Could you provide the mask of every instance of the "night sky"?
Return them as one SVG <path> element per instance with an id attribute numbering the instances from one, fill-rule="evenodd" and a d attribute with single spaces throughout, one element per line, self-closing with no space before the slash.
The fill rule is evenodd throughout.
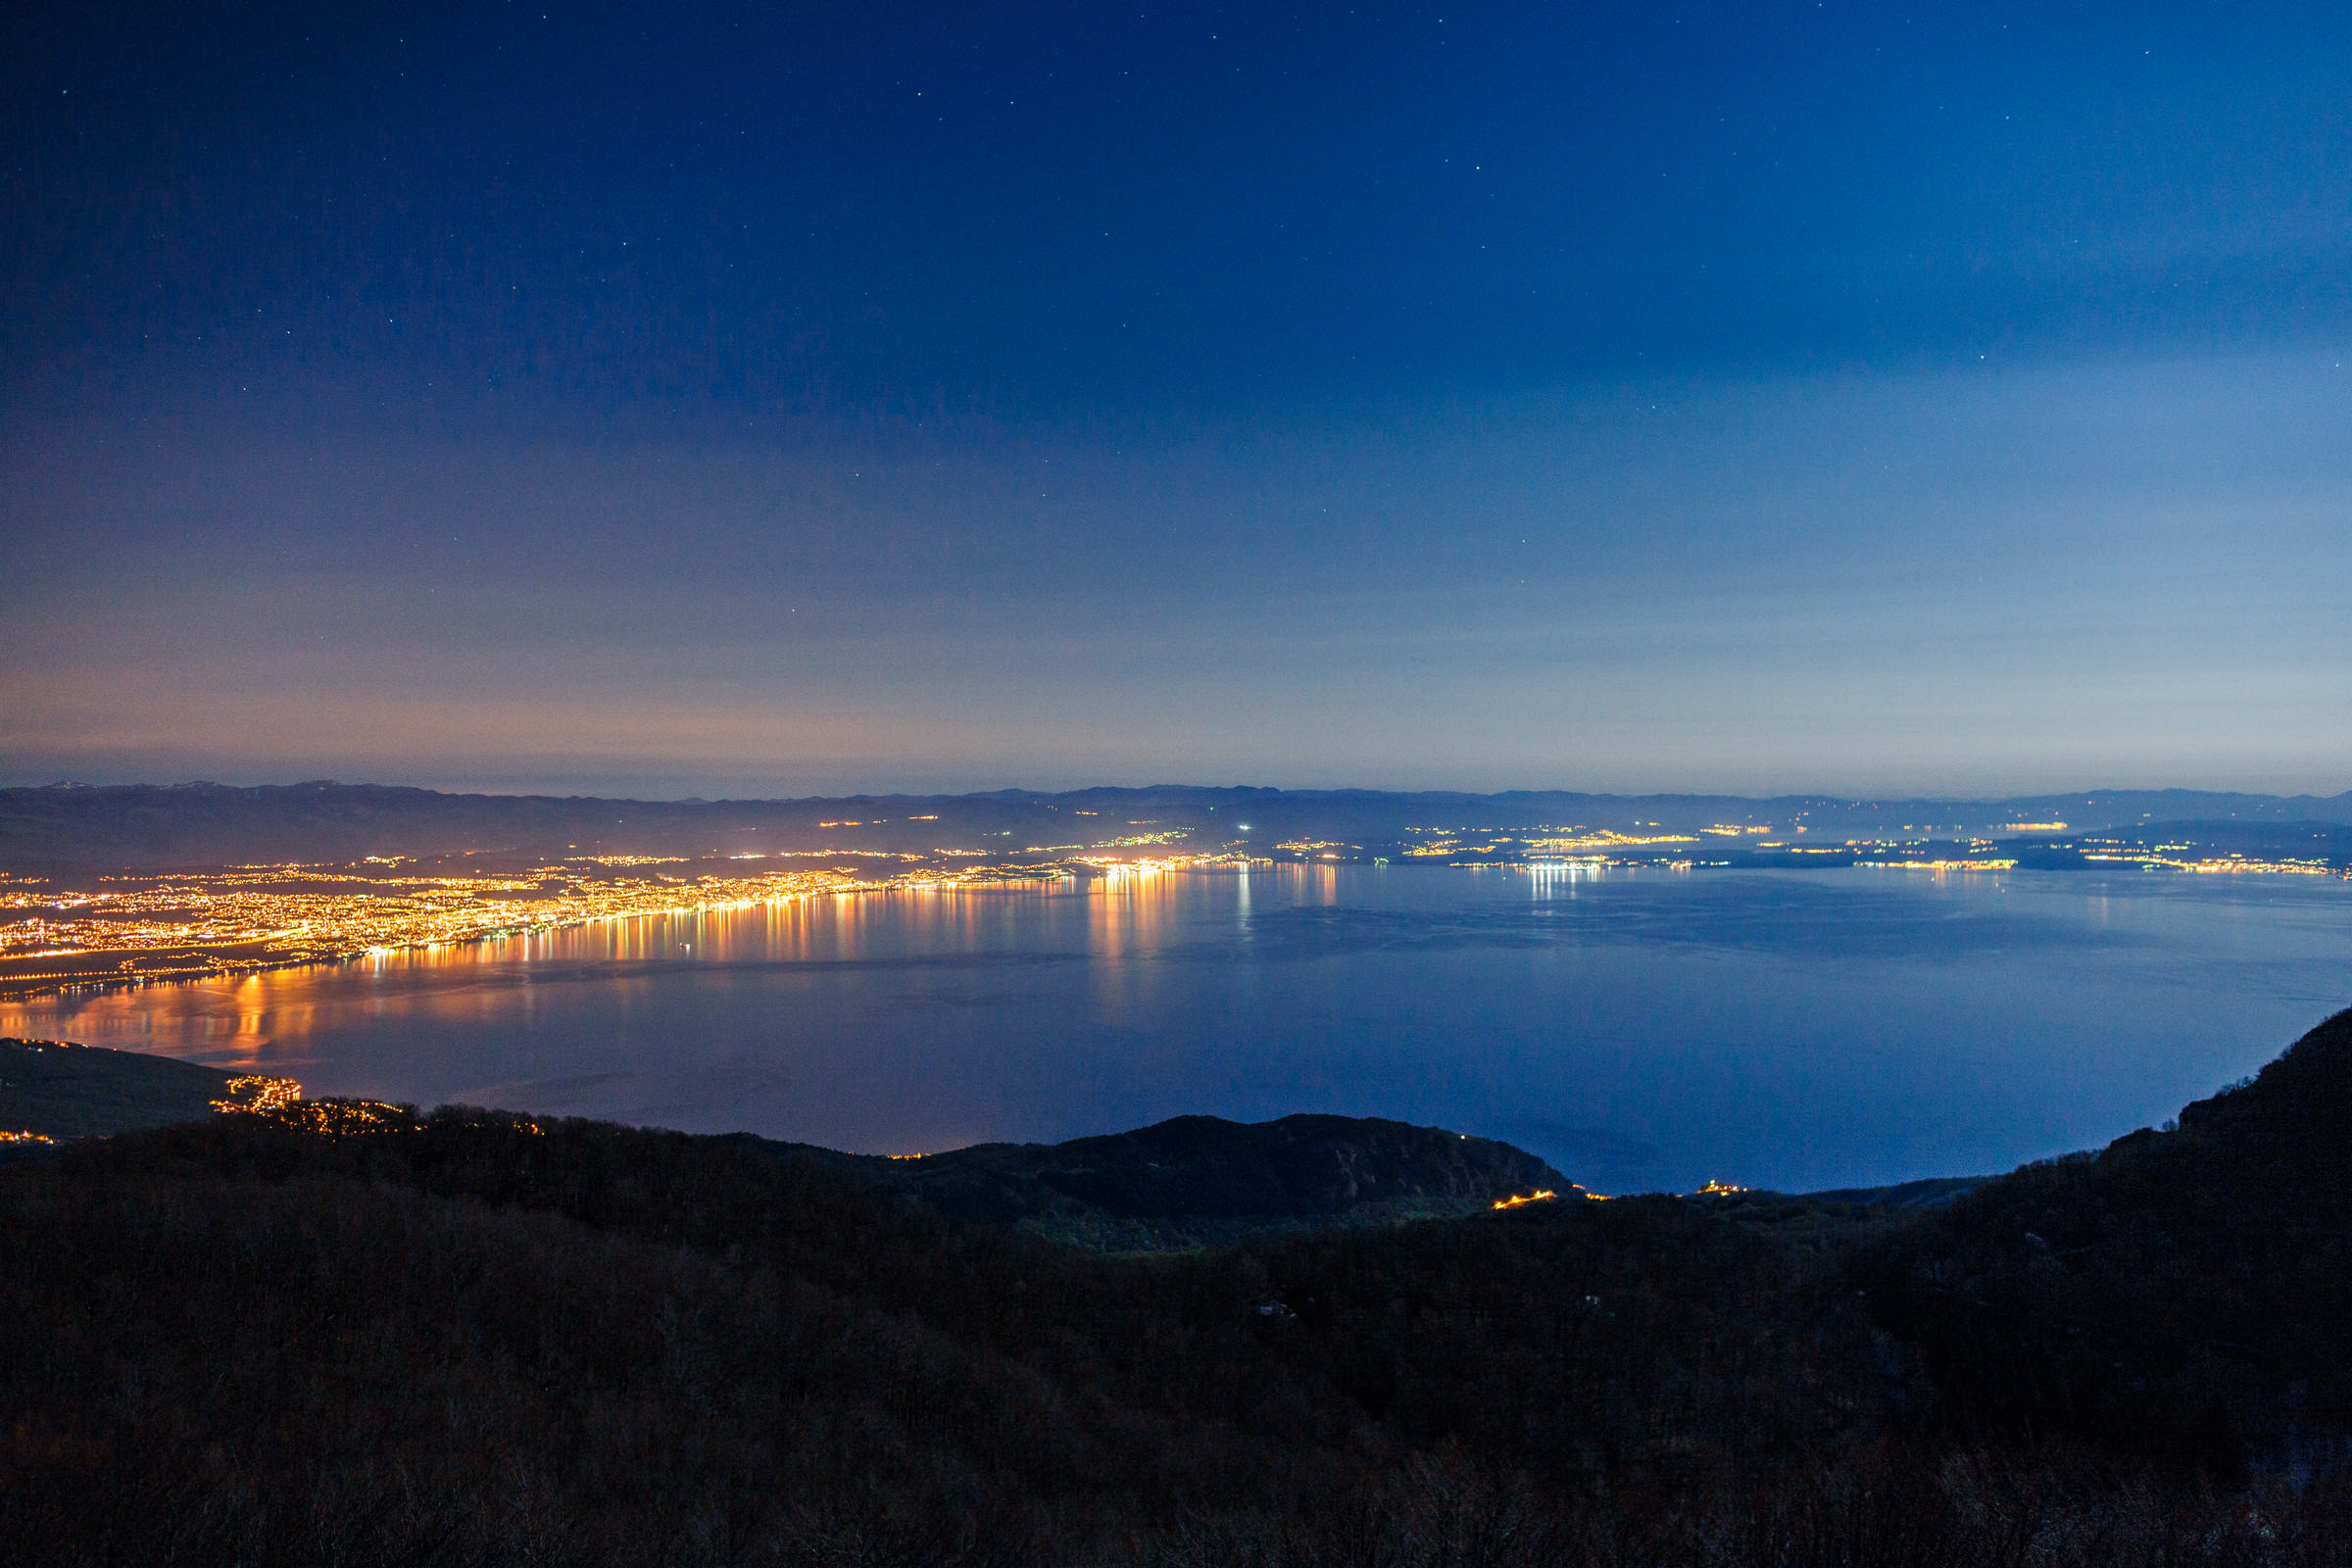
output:
<path id="1" fill-rule="evenodd" d="M 1804 4 L 626 7 L 488 2 L 447 7 L 22 6 L 0 24 L 0 782 L 318 778 L 673 796 L 1198 782 L 1311 786 L 1969 793 L 2160 785 L 2337 792 L 2352 776 L 2352 6 Z"/>

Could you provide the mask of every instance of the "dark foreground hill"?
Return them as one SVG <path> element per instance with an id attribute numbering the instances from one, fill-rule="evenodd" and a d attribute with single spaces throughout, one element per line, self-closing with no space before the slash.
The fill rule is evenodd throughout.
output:
<path id="1" fill-rule="evenodd" d="M 958 1219 L 1006 1223 L 1103 1251 L 1148 1250 L 1236 1240 L 1274 1229 L 1457 1215 L 1491 1208 L 1497 1200 L 1543 1193 L 1573 1194 L 1572 1185 L 1546 1162 L 1504 1143 L 1388 1120 L 1301 1114 L 1260 1124 L 1241 1124 L 1209 1116 L 1182 1116 L 1138 1131 L 1050 1145 L 983 1145 L 900 1163 L 885 1175 L 905 1183 L 934 1208 Z"/>
<path id="2" fill-rule="evenodd" d="M 170 1125 L 209 1116 L 219 1103 L 239 1099 L 232 1075 L 212 1067 L 150 1054 L 61 1042 L 0 1039 L 0 1133 L 32 1134 L 58 1140 Z"/>
<path id="3" fill-rule="evenodd" d="M 985 1144 L 915 1158 L 855 1155 L 807 1146 L 769 1145 L 848 1171 L 910 1197 L 949 1218 L 1007 1225 L 1101 1251 L 1171 1250 L 1317 1225 L 1380 1223 L 1485 1211 L 1501 1199 L 1575 1191 L 1559 1172 L 1537 1156 L 1493 1140 L 1383 1119 L 1302 1114 L 1255 1125 L 1189 1115 L 1138 1130 L 1049 1145 Z M 0 1132 L 57 1142 L 174 1125 L 251 1102 L 265 1080 L 146 1054 L 64 1042 L 0 1039 Z"/>
<path id="4" fill-rule="evenodd" d="M 2250 1462 L 2298 1465 L 2344 1457 L 2352 1418 L 2352 1012 L 2329 1018 L 2248 1082 L 2184 1107 L 2174 1130 L 2139 1130 L 2097 1152 L 2037 1164 L 1977 1190 L 1870 1251 L 1864 1266 L 1881 1324 L 1922 1348 L 1960 1418 L 1986 1432 L 2088 1435 L 2171 1462 L 2227 1471 Z"/>
<path id="5" fill-rule="evenodd" d="M 2098 1154 L 2030 1168 L 1930 1210 L 1829 1208 L 1788 1199 L 1560 1200 L 1399 1225 L 1304 1230 L 1179 1255 L 1104 1256 L 947 1211 L 913 1178 L 814 1150 L 467 1111 L 317 1103 L 91 1142 L 0 1175 L 0 1537 L 24 1562 L 1543 1564 L 2336 1564 L 2352 1550 L 2352 1484 L 2326 1462 L 2346 1429 L 2343 1133 L 2352 1110 L 2352 1018 L 2318 1029 L 2253 1083 Z M 1179 1122 L 1108 1142 L 1112 1157 L 975 1152 L 1016 1198 L 1076 1184 L 1096 1207 L 1151 1205 L 1152 1156 L 1220 1148 L 1224 1134 Z M 1255 1203 L 1260 1175 L 1216 1176 L 1212 1157 L 1191 1191 Z M 1317 1152 L 1284 1193 L 1339 1200 Z"/>

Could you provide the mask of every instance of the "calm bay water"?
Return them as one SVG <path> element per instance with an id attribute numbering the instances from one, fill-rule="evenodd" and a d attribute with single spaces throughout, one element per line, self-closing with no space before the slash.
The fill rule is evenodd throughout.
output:
<path id="1" fill-rule="evenodd" d="M 0 1004 L 0 1034 L 80 1040 L 300 1078 L 310 1092 L 607 1117 L 699 1131 L 741 1130 L 862 1151 L 909 1152 L 990 1140 L 1057 1140 L 1197 1111 L 1253 1120 L 1304 1109 L 1386 1116 L 1504 1138 L 1538 1152 L 1596 1192 L 1690 1188 L 1708 1177 L 1798 1190 L 1993 1170 L 2115 1138 L 2258 1066 L 2352 995 L 2352 885 L 2333 879 L 1880 872 L 1544 872 L 1391 867 L 1264 866 L 1018 887 L 893 892 L 601 924 L 538 936 L 206 983 Z"/>

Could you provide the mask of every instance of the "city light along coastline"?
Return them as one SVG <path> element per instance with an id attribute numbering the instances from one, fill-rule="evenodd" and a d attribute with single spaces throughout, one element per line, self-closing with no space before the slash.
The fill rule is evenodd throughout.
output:
<path id="1" fill-rule="evenodd" d="M 1253 841 L 1242 822 L 1196 851 L 1191 828 L 1133 818 L 1102 838 L 998 848 L 811 848 L 682 856 L 579 853 L 557 858 L 473 850 L 440 857 L 371 856 L 353 861 L 234 865 L 202 871 L 106 873 L 74 887 L 53 877 L 0 873 L 0 999 L 200 979 L 539 935 L 590 924 L 878 893 L 1098 878 L 1119 881 L 1170 871 L 1261 864 L 1416 864 L 1529 873 L 1540 889 L 1617 868 L 1860 869 L 1942 873 L 2077 868 L 2245 875 L 2352 876 L 2344 855 L 2263 855 L 2163 834 L 2064 834 L 2065 822 L 2015 822 L 2002 837 L 1831 839 L 1800 824 L 1715 823 L 1687 833 L 1640 822 L 1631 831 L 1584 826 L 1407 826 L 1396 837 L 1353 842 L 1301 831 Z M 833 831 L 880 827 L 879 820 L 815 823 Z"/>
<path id="2" fill-rule="evenodd" d="M 202 872 L 107 874 L 90 889 L 60 888 L 45 878 L 0 875 L 0 917 L 29 910 L 0 925 L 0 999 L 182 981 L 494 941 L 591 924 L 891 891 L 1032 883 L 1088 875 L 1128 876 L 1242 860 L 1234 854 L 1136 857 L 1132 850 L 1160 840 L 1130 838 L 1115 845 L 1037 847 L 1039 851 L 1118 849 L 1041 861 L 964 859 L 855 850 L 712 857 L 586 856 L 512 871 L 464 867 L 466 856 L 438 858 L 430 870 L 411 857 L 374 857 L 351 863 L 244 865 Z M 739 861 L 792 858 L 888 860 L 893 867 L 748 871 Z"/>

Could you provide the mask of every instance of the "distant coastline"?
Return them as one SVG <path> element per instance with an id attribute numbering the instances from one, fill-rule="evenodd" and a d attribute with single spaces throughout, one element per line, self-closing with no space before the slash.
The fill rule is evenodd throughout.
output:
<path id="1" fill-rule="evenodd" d="M 1592 794 L 1568 791 L 1514 791 L 1492 794 L 1184 786 L 706 802 L 437 793 L 416 788 L 322 781 L 289 786 L 57 786 L 0 789 L 0 871 L 21 873 L 363 861 L 368 858 L 776 855 L 1015 855 L 1050 850 L 1189 853 L 1231 847 L 1273 856 L 1323 838 L 1325 849 L 1373 856 L 1430 845 L 1449 831 L 1615 835 L 1624 840 L 1678 837 L 1686 852 L 1838 844 L 1896 845 L 2076 836 L 2201 823 L 2259 833 L 2300 825 L 2352 828 L 2352 795 L 2287 797 L 2180 790 L 2102 790 L 1984 800 Z"/>
<path id="2" fill-rule="evenodd" d="M 322 783 L 288 787 L 63 787 L 0 790 L 0 1000 L 191 981 L 525 936 L 602 921 L 908 888 L 1005 884 L 1257 864 L 1436 865 L 1572 875 L 1611 868 L 2116 872 L 2352 878 L 2352 796 L 2284 798 L 2157 791 L 1973 802 L 1839 802 L 1821 798 L 1621 797 L 1524 792 L 1490 796 L 1176 787 L 809 801 L 676 803 L 448 795 L 419 790 Z"/>

